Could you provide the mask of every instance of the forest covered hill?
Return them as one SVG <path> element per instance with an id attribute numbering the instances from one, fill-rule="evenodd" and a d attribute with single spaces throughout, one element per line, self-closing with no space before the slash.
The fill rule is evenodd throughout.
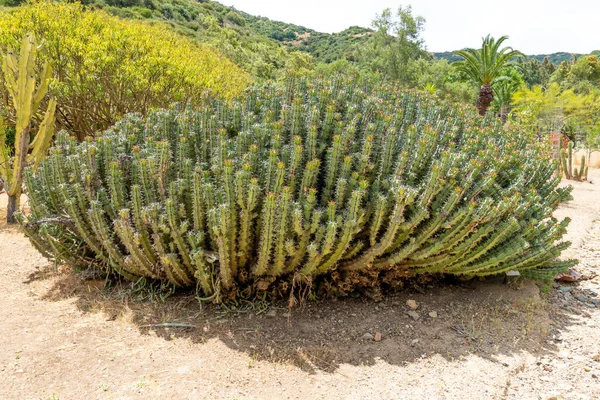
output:
<path id="1" fill-rule="evenodd" d="M 584 54 L 577 53 L 561 52 L 557 52 L 555 53 L 545 54 L 527 55 L 527 57 L 531 59 L 535 59 L 541 62 L 548 58 L 549 61 L 556 66 L 560 64 L 564 61 L 570 61 L 574 58 L 582 57 Z M 447 60 L 452 63 L 458 61 L 462 58 L 456 55 L 455 55 L 453 51 L 448 51 L 444 52 L 434 52 L 433 55 L 438 59 L 443 59 Z"/>
<path id="2" fill-rule="evenodd" d="M 179 32 L 211 44 L 231 59 L 257 76 L 272 77 L 274 71 L 284 67 L 289 60 L 289 53 L 296 51 L 308 53 L 312 56 L 314 62 L 328 64 L 339 60 L 356 61 L 357 46 L 366 43 L 373 33 L 373 29 L 356 26 L 350 27 L 340 32 L 330 34 L 316 31 L 305 27 L 250 14 L 211 0 L 81 0 L 83 4 L 100 8 L 120 17 L 130 19 L 141 19 L 166 22 Z M 582 55 L 577 53 L 557 52 L 558 53 L 533 55 L 527 56 L 542 62 L 546 57 L 555 65 Z M 435 58 L 447 60 L 451 63 L 460 59 L 451 51 L 431 53 Z M 13 6 L 21 4 L 25 0 L 0 0 L 0 5 Z"/>

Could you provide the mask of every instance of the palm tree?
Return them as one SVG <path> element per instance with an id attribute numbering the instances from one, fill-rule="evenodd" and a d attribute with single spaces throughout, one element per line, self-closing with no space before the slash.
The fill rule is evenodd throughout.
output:
<path id="1" fill-rule="evenodd" d="M 455 63 L 456 67 L 474 81 L 481 86 L 477 103 L 479 114 L 483 116 L 487 111 L 494 98 L 494 94 L 492 84 L 499 79 L 503 77 L 503 70 L 508 66 L 512 64 L 511 59 L 517 56 L 524 56 L 521 52 L 514 50 L 510 47 L 499 48 L 503 42 L 508 39 L 508 36 L 503 36 L 496 40 L 488 34 L 483 40 L 481 49 L 475 49 L 469 48 L 462 50 L 455 51 L 454 54 L 463 57 L 464 60 Z"/>
<path id="2" fill-rule="evenodd" d="M 507 76 L 506 78 L 495 82 L 492 87 L 494 91 L 494 98 L 492 104 L 493 108 L 498 111 L 498 115 L 501 119 L 503 124 L 505 124 L 510 110 L 513 95 L 519 88 L 523 84 L 522 80 L 519 80 L 514 77 Z"/>

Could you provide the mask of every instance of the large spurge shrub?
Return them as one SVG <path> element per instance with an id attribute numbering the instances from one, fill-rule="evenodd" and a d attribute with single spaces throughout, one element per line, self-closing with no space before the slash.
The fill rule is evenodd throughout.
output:
<path id="1" fill-rule="evenodd" d="M 218 101 L 195 110 L 154 111 L 146 120 L 131 114 L 94 141 L 77 144 L 64 134 L 36 175 L 29 171 L 26 180 L 33 214 L 22 222 L 33 243 L 47 256 L 61 262 L 111 270 L 131 279 L 145 277 L 168 281 L 177 286 L 197 285 L 206 294 L 229 294 L 317 285 L 337 294 L 365 286 L 394 285 L 409 275 L 440 273 L 474 276 L 497 274 L 508 270 L 559 269 L 571 263 L 554 260 L 569 243 L 556 243 L 564 233 L 568 220 L 559 222 L 550 215 L 560 203 L 570 197 L 569 190 L 557 188 L 556 166 L 544 146 L 533 143 L 525 133 L 503 130 L 498 122 L 488 123 L 473 112 L 386 87 L 369 90 L 349 82 L 313 83 L 279 89 L 270 86 L 251 89 L 243 100 L 229 105 Z"/>
<path id="2" fill-rule="evenodd" d="M 232 98 L 240 94 L 247 86 L 249 77 L 230 61 L 213 50 L 190 39 L 181 36 L 162 24 L 151 25 L 145 22 L 122 20 L 103 11 L 86 8 L 78 3 L 38 1 L 15 8 L 0 9 L 0 53 L 6 53 L 18 47 L 24 35 L 32 31 L 45 44 L 38 60 L 51 64 L 53 72 L 51 91 L 57 102 L 56 116 L 58 124 L 81 140 L 113 125 L 115 121 L 130 112 L 146 113 L 149 109 L 174 102 L 198 102 L 207 92 L 222 98 Z M 7 97 L 2 95 L 3 82 L 0 78 L 0 103 Z"/>

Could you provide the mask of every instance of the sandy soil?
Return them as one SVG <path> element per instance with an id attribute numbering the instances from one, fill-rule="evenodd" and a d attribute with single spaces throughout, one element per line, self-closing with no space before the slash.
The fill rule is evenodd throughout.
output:
<path id="1" fill-rule="evenodd" d="M 361 299 L 315 302 L 289 311 L 285 304 L 241 303 L 229 310 L 200 304 L 192 295 L 179 295 L 160 300 L 161 291 L 138 292 L 129 284 L 105 290 L 103 281 L 90 280 L 62 266 L 51 265 L 38 254 L 15 228 L 0 227 L 0 399 L 359 399 L 600 399 L 600 303 L 600 278 L 597 274 L 600 257 L 600 169 L 589 172 L 598 184 L 574 183 L 574 200 L 556 212 L 558 217 L 571 216 L 569 238 L 575 244 L 564 255 L 581 259 L 578 269 L 587 279 L 575 284 L 557 284 L 542 291 L 532 283 L 503 284 L 502 279 L 471 282 L 412 283 L 404 292 L 384 298 L 381 302 Z M 406 300 L 415 300 L 418 306 L 412 317 Z M 7 198 L 0 196 L 0 210 Z"/>

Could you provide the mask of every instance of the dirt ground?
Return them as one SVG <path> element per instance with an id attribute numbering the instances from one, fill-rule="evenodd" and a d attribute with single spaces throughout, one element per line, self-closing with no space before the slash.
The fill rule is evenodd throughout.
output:
<path id="1" fill-rule="evenodd" d="M 564 255 L 581 259 L 577 270 L 587 279 L 575 284 L 556 284 L 542 289 L 531 283 L 504 284 L 501 278 L 472 282 L 440 282 L 424 285 L 412 284 L 404 291 L 377 301 L 361 299 L 311 301 L 302 308 L 287 309 L 286 304 L 240 303 L 227 309 L 199 303 L 193 295 L 176 295 L 161 301 L 161 292 L 138 292 L 127 284 L 106 290 L 103 281 L 88 280 L 64 267 L 55 267 L 40 256 L 17 229 L 0 226 L 0 399 L 401 399 L 600 399 L 600 278 L 598 274 L 600 250 L 600 169 L 589 172 L 596 183 L 574 183 L 574 200 L 557 211 L 557 217 L 572 217 L 568 237 L 574 244 Z M 407 305 L 408 299 L 417 302 L 415 311 Z M 6 197 L 0 196 L 0 210 L 5 206 Z"/>

